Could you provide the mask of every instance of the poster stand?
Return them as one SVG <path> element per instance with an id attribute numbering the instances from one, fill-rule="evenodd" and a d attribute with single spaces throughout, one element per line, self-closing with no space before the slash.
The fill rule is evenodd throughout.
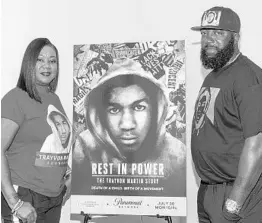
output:
<path id="1" fill-rule="evenodd" d="M 172 219 L 171 216 L 164 216 L 156 215 L 157 218 L 165 218 L 163 219 L 167 221 L 167 223 L 172 223 Z"/>
<path id="2" fill-rule="evenodd" d="M 80 214 L 84 216 L 84 220 L 83 223 L 88 223 L 88 221 L 92 219 L 91 215 L 89 214 L 85 214 L 82 210 Z M 172 219 L 171 216 L 161 216 L 157 214 L 156 217 L 158 218 L 162 218 L 168 222 L 166 223 L 172 223 Z M 153 217 L 152 215 L 151 217 Z"/>
<path id="3" fill-rule="evenodd" d="M 85 216 L 84 217 L 84 222 L 82 223 L 87 223 L 89 222 L 87 221 L 92 219 L 90 214 L 86 214 L 82 211 L 81 210 L 81 215 Z"/>

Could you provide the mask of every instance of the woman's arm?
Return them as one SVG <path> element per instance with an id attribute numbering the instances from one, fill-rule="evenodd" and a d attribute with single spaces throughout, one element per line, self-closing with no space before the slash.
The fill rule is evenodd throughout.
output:
<path id="1" fill-rule="evenodd" d="M 12 142 L 19 128 L 18 124 L 8 119 L 2 118 L 1 119 L 1 177 L 1 182 L 2 192 L 10 208 L 13 208 L 16 203 L 17 203 L 19 199 L 16 192 L 13 187 L 11 180 L 9 165 L 5 154 Z"/>
<path id="2" fill-rule="evenodd" d="M 1 118 L 1 177 L 1 189 L 4 196 L 10 208 L 13 209 L 19 200 L 19 198 L 14 188 L 11 180 L 10 171 L 9 165 L 6 156 L 6 152 L 9 148 L 19 128 L 18 124 L 11 120 L 3 118 Z M 35 222 L 37 216 L 35 210 L 30 203 L 26 202 L 24 202 L 17 212 L 16 215 L 23 220 L 27 220 L 28 223 Z"/>

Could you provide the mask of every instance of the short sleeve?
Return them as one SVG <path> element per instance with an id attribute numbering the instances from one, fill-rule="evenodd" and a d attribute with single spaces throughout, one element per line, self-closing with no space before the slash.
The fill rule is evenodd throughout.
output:
<path id="1" fill-rule="evenodd" d="M 60 99 L 58 95 L 54 93 L 54 95 L 56 99 L 56 103 L 59 107 L 59 109 L 63 114 L 67 116 L 62 104 Z"/>
<path id="2" fill-rule="evenodd" d="M 243 130 L 244 137 L 247 138 L 255 135 L 262 131 L 262 84 L 256 84 L 258 85 L 249 86 L 248 88 L 244 88 L 242 92 L 237 95 L 236 99 L 238 106 L 240 119 Z"/>
<path id="3" fill-rule="evenodd" d="M 22 123 L 24 119 L 24 113 L 19 102 L 19 96 L 21 96 L 17 90 L 14 89 L 10 91 L 2 98 L 1 103 L 1 117 L 4 118 L 9 119 L 15 122 L 20 126 Z"/>

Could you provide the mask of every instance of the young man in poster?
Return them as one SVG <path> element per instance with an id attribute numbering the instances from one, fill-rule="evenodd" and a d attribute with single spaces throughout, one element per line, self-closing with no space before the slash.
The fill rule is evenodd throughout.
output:
<path id="1" fill-rule="evenodd" d="M 185 146 L 183 143 L 166 132 L 165 122 L 168 109 L 168 103 L 164 89 L 161 83 L 156 80 L 153 75 L 144 71 L 139 63 L 129 59 L 124 59 L 115 62 L 98 82 L 96 86 L 91 90 L 85 99 L 85 117 L 87 129 L 80 134 L 75 144 L 74 157 L 74 169 L 78 174 L 73 175 L 73 181 L 78 183 L 73 187 L 76 194 L 140 195 L 146 195 L 180 197 L 185 196 L 186 186 L 186 171 Z M 115 185 L 118 183 L 123 186 L 138 186 L 142 190 L 116 190 L 112 191 L 100 190 L 90 190 L 91 185 L 99 185 L 97 179 L 101 179 L 101 185 Z M 91 176 L 95 176 L 92 184 Z M 152 188 L 145 191 L 144 187 Z"/>

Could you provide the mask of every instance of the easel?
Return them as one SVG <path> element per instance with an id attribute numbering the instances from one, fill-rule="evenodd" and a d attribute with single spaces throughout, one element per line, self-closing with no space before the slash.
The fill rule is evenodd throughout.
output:
<path id="1" fill-rule="evenodd" d="M 84 222 L 82 223 L 88 223 L 89 220 L 92 220 L 92 218 L 90 214 L 85 214 L 82 210 L 80 214 L 84 216 Z M 171 216 L 164 216 L 156 215 L 157 218 L 162 218 L 168 222 L 166 223 L 172 223 L 172 219 Z M 152 215 L 151 217 L 153 217 Z"/>
<path id="2" fill-rule="evenodd" d="M 87 223 L 89 222 L 87 221 L 92 219 L 91 216 L 92 215 L 86 214 L 82 211 L 81 210 L 81 215 L 85 216 L 84 217 L 84 222 L 82 223 Z"/>
<path id="3" fill-rule="evenodd" d="M 157 218 L 165 218 L 163 219 L 167 221 L 167 223 L 172 223 L 172 219 L 171 216 L 163 216 L 157 215 Z"/>

